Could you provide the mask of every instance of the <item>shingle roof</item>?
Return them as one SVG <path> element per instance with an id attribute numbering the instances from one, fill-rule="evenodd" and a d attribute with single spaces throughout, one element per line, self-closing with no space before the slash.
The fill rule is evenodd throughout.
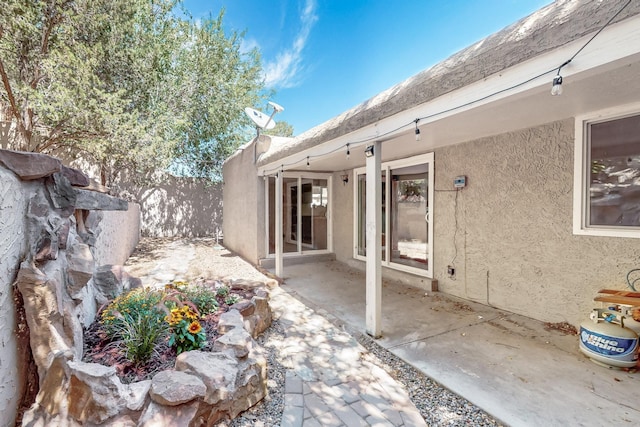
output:
<path id="1" fill-rule="evenodd" d="M 629 0 L 558 0 L 492 35 L 466 48 L 443 61 L 392 87 L 357 106 L 289 140 L 273 145 L 258 163 L 264 165 L 339 137 L 460 88 L 563 45 L 601 28 Z M 640 2 L 633 1 L 615 18 L 614 23 L 640 13 Z"/>

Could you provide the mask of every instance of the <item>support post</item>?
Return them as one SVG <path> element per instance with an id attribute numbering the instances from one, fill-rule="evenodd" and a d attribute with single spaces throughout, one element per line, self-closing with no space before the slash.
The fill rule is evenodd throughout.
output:
<path id="1" fill-rule="evenodd" d="M 283 274 L 283 181 L 282 172 L 278 172 L 276 176 L 275 191 L 275 272 L 276 276 L 281 278 Z"/>
<path id="2" fill-rule="evenodd" d="M 381 294 L 382 290 L 381 271 L 381 263 L 382 247 L 381 243 L 382 215 L 381 209 L 382 202 L 381 155 L 381 143 L 376 141 L 373 145 L 373 155 L 366 158 L 366 222 L 365 226 L 366 238 L 366 332 L 375 338 L 381 337 Z"/>

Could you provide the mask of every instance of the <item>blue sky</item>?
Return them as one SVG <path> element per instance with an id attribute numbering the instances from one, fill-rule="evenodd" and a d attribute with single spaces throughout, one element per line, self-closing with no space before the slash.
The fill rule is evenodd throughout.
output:
<path id="1" fill-rule="evenodd" d="M 294 126 L 294 134 L 299 134 L 359 104 L 380 92 L 437 63 L 454 53 L 520 19 L 551 2 L 547 0 L 287 0 L 276 1 L 255 0 L 185 0 L 184 4 L 196 19 L 218 14 L 221 8 L 225 9 L 224 26 L 230 30 L 245 31 L 244 48 L 257 47 L 261 53 L 267 88 L 274 89 L 276 93 L 271 100 L 283 106 L 286 110 L 275 117 L 276 121 L 284 120 Z"/>

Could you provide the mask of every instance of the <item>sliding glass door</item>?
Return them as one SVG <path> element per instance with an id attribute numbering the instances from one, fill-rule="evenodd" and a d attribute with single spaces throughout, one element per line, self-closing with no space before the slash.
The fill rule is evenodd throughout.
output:
<path id="1" fill-rule="evenodd" d="M 309 251 L 320 251 L 329 249 L 329 189 L 330 177 L 324 174 L 316 174 L 298 175 L 294 173 L 286 174 L 283 177 L 283 253 L 301 253 Z M 275 178 L 270 178 L 266 186 L 267 198 L 267 215 L 268 253 L 272 256 L 275 252 L 275 188 L 276 182 Z"/>
<path id="2" fill-rule="evenodd" d="M 381 244 L 382 248 L 382 262 L 384 266 L 428 276 L 432 276 L 432 238 L 433 228 L 430 221 L 430 206 L 433 206 L 433 153 L 425 155 L 383 164 L 381 181 L 382 189 L 382 203 L 380 207 L 382 216 Z M 366 174 L 364 169 L 355 170 L 357 186 L 355 197 L 355 207 L 354 220 L 356 225 L 354 258 L 365 260 L 366 253 L 365 219 L 366 201 L 365 190 Z"/>

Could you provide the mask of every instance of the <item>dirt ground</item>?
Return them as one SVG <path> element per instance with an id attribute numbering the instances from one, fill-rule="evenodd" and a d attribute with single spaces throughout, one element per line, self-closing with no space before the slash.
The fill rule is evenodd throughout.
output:
<path id="1" fill-rule="evenodd" d="M 264 281 L 269 279 L 251 265 L 236 254 L 217 244 L 214 238 L 142 238 L 136 249 L 126 263 L 125 268 L 130 275 L 140 278 L 145 286 L 166 283 L 173 280 L 192 281 L 199 278 L 206 279 L 242 279 Z"/>

